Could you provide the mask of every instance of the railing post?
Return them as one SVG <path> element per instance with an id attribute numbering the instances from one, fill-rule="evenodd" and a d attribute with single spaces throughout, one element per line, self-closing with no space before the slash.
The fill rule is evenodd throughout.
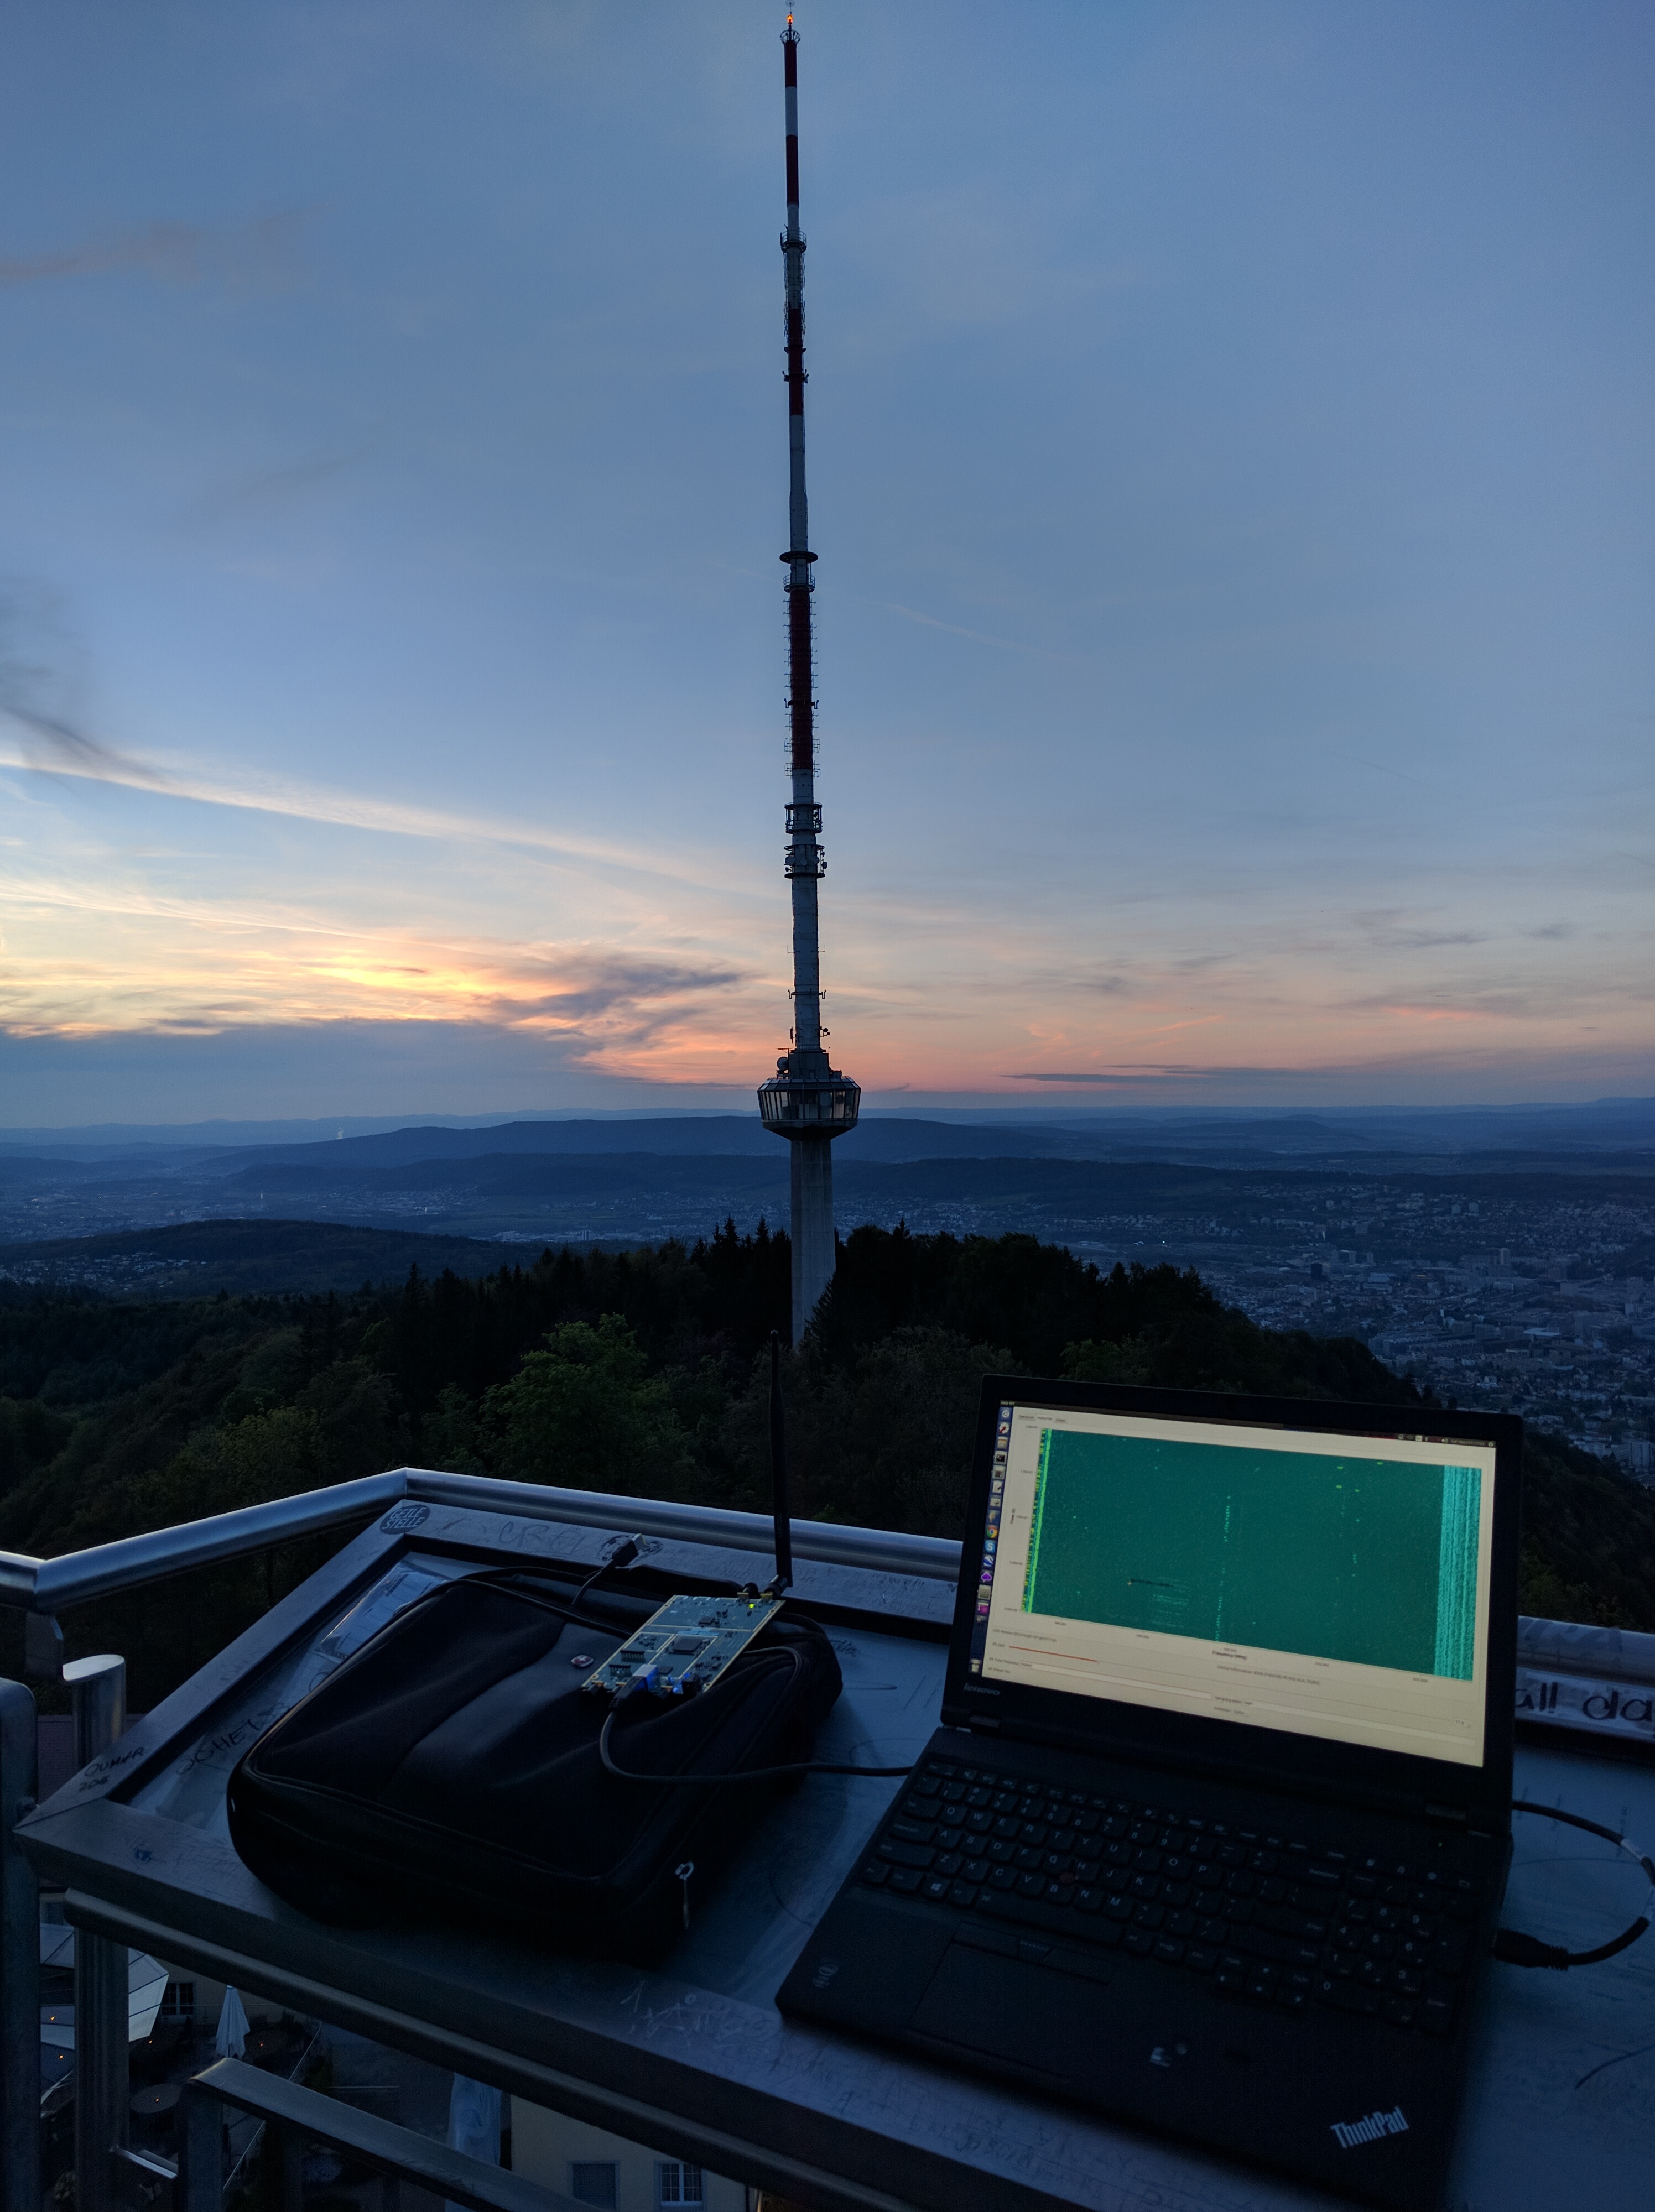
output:
<path id="1" fill-rule="evenodd" d="M 0 2203 L 35 2208 L 40 2199 L 40 2124 L 39 1905 L 36 1876 L 12 1838 L 17 1818 L 32 1808 L 37 1789 L 36 1711 L 33 1696 L 23 1684 L 0 1680 Z"/>
<path id="2" fill-rule="evenodd" d="M 304 2140 L 295 2130 L 285 2127 L 276 2132 L 275 2148 L 280 2167 L 279 2199 L 281 2212 L 303 2212 L 304 2191 L 303 2172 Z"/>
<path id="3" fill-rule="evenodd" d="M 75 2150 L 78 2212 L 115 2212 L 118 2203 L 113 2150 L 126 2144 L 129 2124 L 129 1981 L 127 1946 L 76 1929 L 75 1972 L 76 2089 Z M 125 1725 L 125 1666 L 122 1657 L 102 1655 L 68 1662 L 63 1678 L 71 1690 L 76 1766 L 82 1767 L 114 1746 Z"/>
<path id="4" fill-rule="evenodd" d="M 174 2212 L 222 2212 L 224 2180 L 222 2109 L 216 2097 L 191 2083 L 185 2084 L 177 2111 L 176 2130 L 179 2164 L 174 2190 Z"/>

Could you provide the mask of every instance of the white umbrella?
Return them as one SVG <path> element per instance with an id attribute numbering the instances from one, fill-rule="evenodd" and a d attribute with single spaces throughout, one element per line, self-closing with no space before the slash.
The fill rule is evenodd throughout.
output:
<path id="1" fill-rule="evenodd" d="M 233 1984 L 226 1989 L 215 2040 L 215 2047 L 221 2057 L 241 2057 L 250 2023 L 238 1991 Z"/>
<path id="2" fill-rule="evenodd" d="M 166 1968 L 146 1954 L 128 1950 L 128 2002 L 129 2039 L 134 2042 L 145 2040 L 153 2030 L 170 1979 Z"/>
<path id="3" fill-rule="evenodd" d="M 496 2166 L 500 2163 L 502 2111 L 502 2093 L 496 2087 L 456 2074 L 453 2078 L 447 2137 L 447 2145 L 484 2163 Z M 447 2200 L 443 2212 L 462 2212 L 462 2208 Z"/>

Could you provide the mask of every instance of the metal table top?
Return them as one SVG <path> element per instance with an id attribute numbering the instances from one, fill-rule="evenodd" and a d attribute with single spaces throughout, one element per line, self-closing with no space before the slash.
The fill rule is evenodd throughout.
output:
<path id="1" fill-rule="evenodd" d="M 1338 2200 L 977 2076 L 782 2019 L 773 1995 L 897 1784 L 818 1776 L 769 1809 L 685 1939 L 653 1970 L 575 1959 L 454 1930 L 341 1930 L 311 1922 L 277 1899 L 245 1869 L 228 1844 L 222 1795 L 228 1773 L 254 1736 L 431 1577 L 551 1556 L 595 1566 L 611 1540 L 603 1531 L 437 1506 L 416 1530 L 386 1520 L 354 1542 L 22 1825 L 18 1838 L 44 1878 L 66 1885 L 75 1922 L 699 2163 L 838 2212 L 936 2207 L 936 2212 L 1303 2212 Z M 1459 2212 L 1531 2212 L 1573 2203 L 1643 2202 L 1655 2166 L 1655 1936 L 1608 1964 L 1562 1975 L 1494 1966 L 1488 1984 L 1448 2202 Z M 890 1765 L 917 1753 L 936 1723 L 952 1589 L 935 1581 L 805 1562 L 794 1595 L 824 1612 L 846 1683 L 820 1741 L 821 1755 Z M 1637 1869 L 1592 1838 L 1523 1816 L 1506 1921 L 1583 1948 L 1624 1925 L 1641 1903 Z M 1556 1752 L 1519 1750 L 1517 1793 L 1655 1836 L 1655 1770 Z M 745 1580 L 752 1555 L 665 1540 L 648 1548 L 648 1567 L 672 1578 Z"/>

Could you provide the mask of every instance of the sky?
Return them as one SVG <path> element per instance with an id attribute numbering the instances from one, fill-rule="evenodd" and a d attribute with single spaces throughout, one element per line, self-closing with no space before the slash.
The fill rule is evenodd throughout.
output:
<path id="1" fill-rule="evenodd" d="M 1085 1109 L 1543 1099 L 1655 1093 L 1655 12 L 1595 1 L 961 0 L 948 9 L 801 0 L 800 70 L 829 1022 L 833 1054 L 874 1103 Z M 787 1046 L 788 939 L 782 854 L 786 432 L 781 320 L 782 11 L 749 0 L 394 0 L 25 3 L 7 13 L 0 94 L 0 1125 L 739 1103 Z"/>

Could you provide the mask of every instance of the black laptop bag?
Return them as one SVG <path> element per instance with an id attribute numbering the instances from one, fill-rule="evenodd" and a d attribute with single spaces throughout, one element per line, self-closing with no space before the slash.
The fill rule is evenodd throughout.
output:
<path id="1" fill-rule="evenodd" d="M 815 1732 L 842 1690 L 839 1663 L 823 1629 L 809 1619 L 777 1616 L 706 1692 L 693 1699 L 632 1698 L 618 1707 L 580 1690 L 591 1671 L 655 1610 L 660 1599 L 593 1591 L 580 1601 L 549 1577 L 487 1571 L 447 1583 L 390 1622 L 261 1735 L 234 1769 L 227 1794 L 231 1838 L 243 1862 L 280 1897 L 314 1918 L 341 1924 L 435 1920 L 503 1926 L 562 1949 L 630 1959 L 654 1957 L 688 1925 L 691 1910 L 780 1784 L 774 1779 L 687 1787 L 672 1777 L 733 1776 L 810 1759 Z M 599 1733 L 612 1709 L 611 1758 L 627 1771 L 665 1778 L 658 1783 L 617 1779 L 600 1763 Z"/>

